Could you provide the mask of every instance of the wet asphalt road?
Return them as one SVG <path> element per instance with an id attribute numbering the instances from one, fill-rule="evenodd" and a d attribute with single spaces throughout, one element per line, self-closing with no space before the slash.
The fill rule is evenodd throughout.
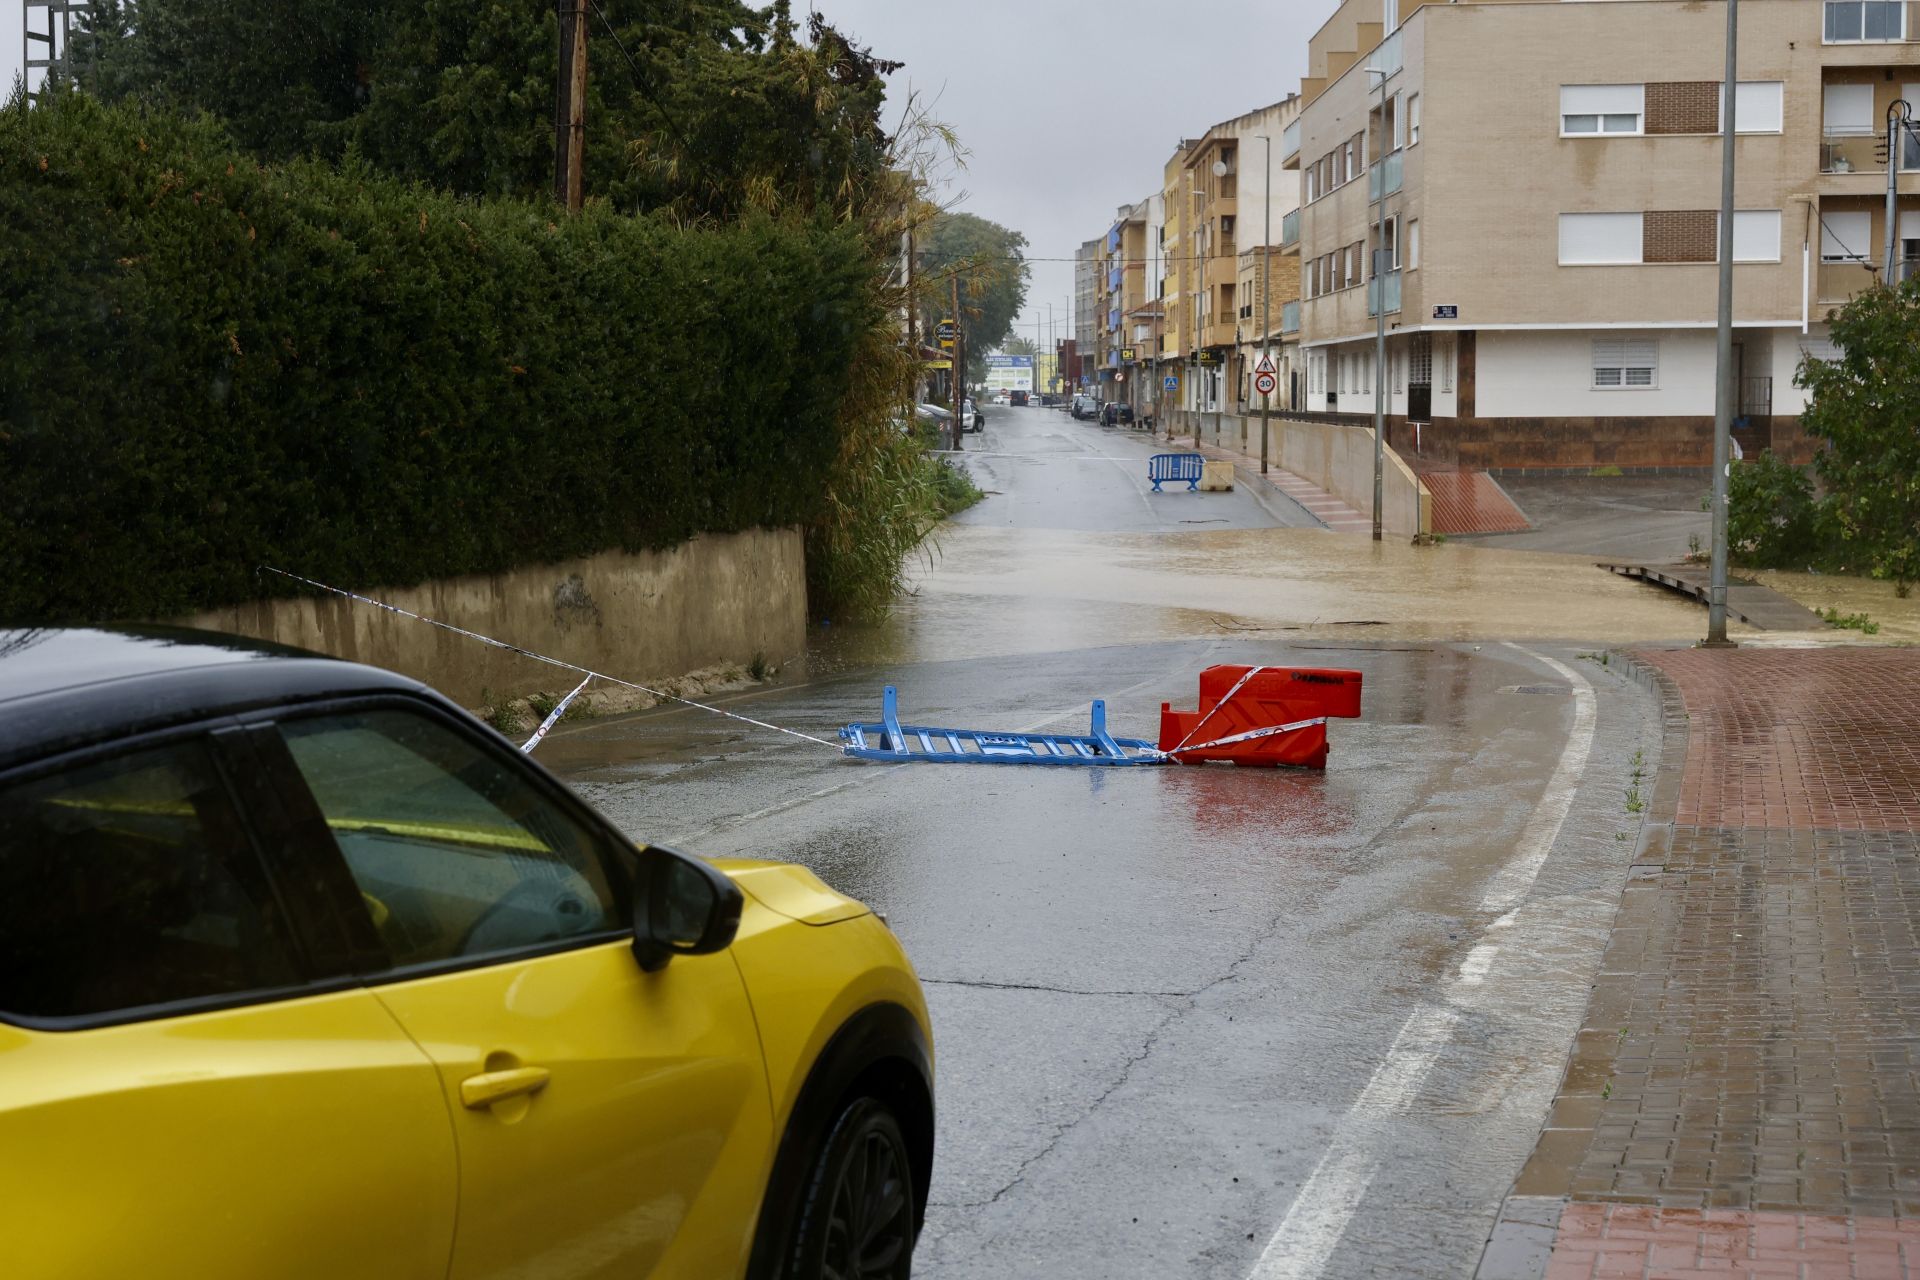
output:
<path id="1" fill-rule="evenodd" d="M 877 718 L 881 684 L 897 684 L 907 718 L 986 729 L 1084 725 L 1091 698 L 1107 697 L 1115 733 L 1154 738 L 1160 702 L 1192 706 L 1198 669 L 1219 661 L 1351 666 L 1366 674 L 1363 718 L 1334 722 L 1328 771 L 1245 771 L 1222 767 L 1101 770 L 877 765 L 693 711 L 660 710 L 565 730 L 542 747 L 543 758 L 632 834 L 702 852 L 795 859 L 889 915 L 926 984 L 936 1024 L 941 1128 L 934 1191 L 915 1274 L 934 1277 L 1469 1276 L 1499 1201 L 1533 1145 L 1578 1021 L 1639 832 L 1628 798 L 1636 765 L 1651 775 L 1660 738 L 1645 692 L 1574 645 L 1368 641 L 1340 647 L 1261 636 L 1169 633 L 1121 644 L 1068 609 L 1024 601 L 1054 648 L 972 643 L 948 610 L 940 628 L 914 627 L 910 600 L 892 625 L 826 633 L 801 669 L 727 703 L 755 716 L 829 737 L 841 723 Z M 1180 529 L 1142 499 L 1126 464 L 1083 456 L 1144 458 L 1153 446 L 1048 410 L 999 409 L 967 458 L 995 494 L 966 517 L 1026 529 Z M 1281 519 L 1250 497 L 1204 511 L 1255 528 Z M 1021 619 L 996 618 L 990 632 L 1018 636 Z"/>

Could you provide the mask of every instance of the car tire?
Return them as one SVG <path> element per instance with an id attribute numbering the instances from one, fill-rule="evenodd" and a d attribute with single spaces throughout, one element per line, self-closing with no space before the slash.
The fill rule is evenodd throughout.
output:
<path id="1" fill-rule="evenodd" d="M 799 1222 L 788 1257 L 790 1280 L 821 1280 L 836 1276 L 848 1280 L 908 1280 L 917 1230 L 911 1160 L 905 1137 L 890 1107 L 876 1098 L 862 1095 L 848 1103 L 836 1118 L 808 1174 Z"/>

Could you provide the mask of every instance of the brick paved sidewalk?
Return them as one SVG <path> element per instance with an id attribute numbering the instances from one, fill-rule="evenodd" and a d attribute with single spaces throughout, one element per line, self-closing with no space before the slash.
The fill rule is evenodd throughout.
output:
<path id="1" fill-rule="evenodd" d="M 1920 650 L 1829 648 L 1643 652 L 1666 701 L 1666 737 L 1643 842 L 1549 1123 L 1503 1210 L 1479 1272 L 1481 1280 L 1724 1276 L 1920 1277 Z"/>

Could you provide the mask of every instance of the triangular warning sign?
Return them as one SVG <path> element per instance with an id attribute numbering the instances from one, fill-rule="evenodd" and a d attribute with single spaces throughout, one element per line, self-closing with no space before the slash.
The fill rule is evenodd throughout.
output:
<path id="1" fill-rule="evenodd" d="M 1255 372 L 1269 374 L 1275 373 L 1276 369 L 1269 355 L 1263 354 L 1255 368 Z"/>

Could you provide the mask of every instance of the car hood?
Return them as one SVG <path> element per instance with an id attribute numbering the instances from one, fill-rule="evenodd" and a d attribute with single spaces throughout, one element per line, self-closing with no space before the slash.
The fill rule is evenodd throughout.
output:
<path id="1" fill-rule="evenodd" d="M 870 914 L 870 909 L 864 903 L 833 890 L 807 869 L 797 865 L 772 861 L 741 859 L 719 859 L 714 863 L 746 893 L 764 906 L 780 915 L 808 925 L 822 926 Z"/>

